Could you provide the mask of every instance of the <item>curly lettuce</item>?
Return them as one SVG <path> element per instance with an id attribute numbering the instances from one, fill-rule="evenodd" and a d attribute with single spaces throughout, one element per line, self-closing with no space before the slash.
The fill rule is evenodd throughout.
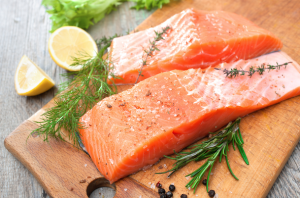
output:
<path id="1" fill-rule="evenodd" d="M 169 0 L 43 0 L 41 4 L 48 8 L 47 13 L 51 14 L 52 26 L 50 32 L 53 32 L 57 29 L 63 26 L 76 26 L 81 28 L 86 29 L 90 26 L 98 22 L 102 19 L 119 5 L 126 1 L 136 2 L 136 4 L 133 8 L 138 10 L 141 9 L 145 9 L 150 10 L 154 8 L 161 8 L 163 4 L 169 3 Z"/>
<path id="2" fill-rule="evenodd" d="M 159 8 L 161 9 L 163 5 L 163 4 L 167 4 L 170 3 L 170 0 L 131 0 L 129 1 L 136 2 L 136 5 L 131 8 L 133 8 L 137 10 L 141 9 L 145 9 L 150 10 L 154 8 Z"/>

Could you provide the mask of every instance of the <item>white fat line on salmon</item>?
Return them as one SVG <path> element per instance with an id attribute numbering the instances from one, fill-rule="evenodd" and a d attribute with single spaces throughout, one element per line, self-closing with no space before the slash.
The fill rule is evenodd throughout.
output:
<path id="1" fill-rule="evenodd" d="M 210 67 L 209 69 L 206 73 L 205 71 L 205 78 L 207 73 L 207 78 L 206 83 L 203 84 L 203 88 L 204 92 L 203 95 L 200 95 L 199 90 L 201 90 L 199 86 L 197 87 L 198 91 L 197 92 L 200 97 L 202 97 L 207 104 L 207 109 L 209 109 L 213 108 L 215 102 L 219 102 L 219 101 L 216 95 L 215 90 L 215 85 L 216 79 L 220 79 L 220 77 L 218 76 L 213 76 L 217 73 L 212 70 L 212 72 Z M 203 82 L 203 77 L 202 80 Z M 219 86 L 218 84 L 217 86 Z M 211 94 L 212 93 L 214 94 Z"/>
<path id="2" fill-rule="evenodd" d="M 222 87 L 222 94 L 220 94 L 220 97 L 221 101 L 226 101 L 226 105 L 224 106 L 228 107 L 231 102 L 231 101 L 235 99 L 235 97 L 231 97 L 231 99 L 229 100 L 223 96 L 228 95 L 228 93 L 232 91 L 230 86 L 227 85 L 227 86 Z M 247 62 L 249 63 L 244 64 L 244 60 L 239 60 L 232 64 L 230 68 L 237 67 L 238 65 L 242 65 L 244 67 L 240 67 L 244 69 L 248 67 L 251 63 Z M 244 101 L 244 99 L 248 97 L 248 96 L 251 92 L 251 90 L 247 90 L 249 91 L 246 91 L 246 94 L 242 93 L 243 99 L 240 101 Z M 249 84 L 248 82 L 252 79 L 247 78 L 245 83 L 243 84 Z M 236 81 L 231 81 L 228 83 L 232 83 Z M 227 77 L 223 76 L 223 80 Z M 224 66 L 228 64 L 223 65 Z M 231 85 L 234 86 L 236 85 Z"/>

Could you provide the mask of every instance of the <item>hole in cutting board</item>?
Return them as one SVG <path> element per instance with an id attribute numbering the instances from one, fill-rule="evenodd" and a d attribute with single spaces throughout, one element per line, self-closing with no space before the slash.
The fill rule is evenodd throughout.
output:
<path id="1" fill-rule="evenodd" d="M 113 198 L 115 196 L 116 192 L 114 189 L 107 187 L 103 187 L 95 189 L 89 197 L 90 198 Z"/>
<path id="2" fill-rule="evenodd" d="M 105 195 L 104 197 L 108 197 L 106 195 L 112 195 L 111 197 L 114 197 L 116 188 L 114 184 L 110 184 L 109 181 L 104 178 L 100 178 L 93 180 L 87 187 L 87 191 L 86 189 L 87 194 L 90 198 L 99 197 L 99 193 L 102 195 Z M 111 189 L 106 189 L 109 188 Z M 106 192 L 103 194 L 102 193 Z"/>

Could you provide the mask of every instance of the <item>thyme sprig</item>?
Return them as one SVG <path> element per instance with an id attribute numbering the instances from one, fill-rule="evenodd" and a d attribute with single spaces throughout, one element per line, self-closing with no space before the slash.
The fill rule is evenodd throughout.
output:
<path id="1" fill-rule="evenodd" d="M 156 174 L 162 174 L 170 172 L 169 176 L 189 163 L 193 161 L 197 162 L 206 159 L 208 160 L 199 168 L 193 172 L 187 175 L 186 177 L 191 176 L 192 178 L 190 182 L 186 186 L 187 188 L 191 188 L 195 191 L 197 187 L 207 170 L 208 170 L 206 189 L 208 193 L 208 186 L 209 182 L 210 174 L 214 165 L 218 158 L 220 163 L 224 155 L 228 167 L 230 172 L 234 178 L 238 180 L 238 179 L 234 174 L 231 168 L 229 163 L 228 158 L 229 145 L 232 144 L 234 151 L 236 146 L 241 154 L 242 158 L 248 166 L 249 162 L 243 148 L 244 141 L 243 141 L 239 125 L 241 118 L 237 118 L 234 122 L 230 122 L 223 130 L 213 133 L 215 135 L 209 139 L 205 141 L 200 144 L 193 145 L 189 147 L 192 150 L 188 151 L 184 151 L 177 153 L 174 151 L 176 157 L 165 156 L 165 157 L 176 161 L 171 169 L 165 172 Z"/>
<path id="2" fill-rule="evenodd" d="M 240 75 L 245 75 L 247 72 L 249 77 L 252 77 L 255 72 L 259 73 L 259 75 L 263 75 L 263 73 L 267 70 L 269 71 L 277 69 L 280 70 L 280 69 L 283 65 L 286 68 L 287 65 L 293 62 L 285 62 L 287 63 L 280 64 L 276 63 L 276 65 L 272 65 L 268 64 L 269 65 L 263 64 L 255 68 L 256 67 L 252 66 L 250 67 L 249 71 L 241 69 L 240 70 L 236 68 L 232 68 L 229 70 L 227 69 L 215 68 L 215 70 L 219 70 L 223 71 L 223 72 L 226 76 L 227 77 L 231 78 L 236 77 Z"/>
<path id="3" fill-rule="evenodd" d="M 98 47 L 98 49 L 101 49 L 99 50 L 104 49 L 105 51 L 111 44 L 111 43 L 114 38 L 122 36 L 122 35 L 115 34 L 115 35 L 108 37 L 104 36 L 101 38 L 96 40 L 96 43 Z M 107 45 L 108 47 L 106 47 Z"/>
<path id="4" fill-rule="evenodd" d="M 84 115 L 88 109 L 92 108 L 96 102 L 110 95 L 115 94 L 114 84 L 110 85 L 107 83 L 109 76 L 114 75 L 110 73 L 112 68 L 107 60 L 103 58 L 104 53 L 110 45 L 113 39 L 119 35 L 116 35 L 108 38 L 104 37 L 96 42 L 100 48 L 96 57 L 82 56 L 85 53 L 81 53 L 81 58 L 74 58 L 74 62 L 73 65 L 82 65 L 83 67 L 79 72 L 70 72 L 63 75 L 69 79 L 68 81 L 60 84 L 58 93 L 54 99 L 55 106 L 48 109 L 41 115 L 41 121 L 37 122 L 40 127 L 31 132 L 42 136 L 45 142 L 50 137 L 55 137 L 53 138 L 64 140 L 62 131 L 63 129 L 69 132 L 69 139 L 74 141 L 74 145 L 78 145 L 78 136 L 75 135 L 78 130 L 78 127 L 83 127 L 79 121 L 80 117 Z"/>
<path id="5" fill-rule="evenodd" d="M 157 47 L 156 42 L 157 42 L 164 39 L 163 36 L 163 34 L 167 33 L 168 30 L 172 28 L 169 26 L 167 26 L 161 29 L 163 30 L 160 32 L 158 32 L 154 30 L 156 36 L 155 37 L 153 41 L 149 41 L 150 45 L 149 49 L 147 51 L 145 48 L 144 52 L 145 52 L 142 56 L 142 65 L 139 72 L 138 76 L 134 84 L 136 84 L 138 81 L 140 76 L 142 76 L 142 73 L 143 67 L 147 65 L 147 59 L 152 56 L 154 51 L 160 51 Z"/>

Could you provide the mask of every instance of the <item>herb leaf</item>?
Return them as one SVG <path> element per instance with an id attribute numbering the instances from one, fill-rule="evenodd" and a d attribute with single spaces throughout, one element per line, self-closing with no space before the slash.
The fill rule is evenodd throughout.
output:
<path id="1" fill-rule="evenodd" d="M 207 184 L 206 188 L 208 193 L 208 186 L 211 170 L 218 158 L 220 163 L 224 155 L 229 170 L 233 177 L 238 180 L 238 179 L 234 174 L 230 166 L 228 159 L 229 144 L 236 145 L 238 148 L 246 164 L 249 165 L 249 162 L 243 148 L 243 142 L 240 131 L 239 125 L 241 118 L 237 118 L 234 122 L 230 122 L 223 130 L 212 133 L 216 135 L 211 138 L 199 144 L 193 145 L 189 147 L 192 150 L 188 151 L 183 151 L 179 153 L 174 152 L 176 157 L 172 157 L 164 156 L 170 159 L 176 160 L 171 169 L 165 172 L 155 174 L 162 174 L 170 172 L 169 176 L 178 170 L 186 165 L 190 162 L 194 161 L 196 162 L 207 158 L 207 161 L 199 168 L 193 172 L 187 175 L 193 177 L 186 186 L 188 188 L 194 188 L 195 193 L 196 188 L 200 182 L 204 175 L 207 170 L 209 170 L 207 178 Z"/>
<path id="2" fill-rule="evenodd" d="M 48 109 L 46 111 L 41 117 L 43 121 L 37 122 L 40 126 L 32 132 L 42 136 L 44 141 L 48 141 L 49 136 L 59 139 L 64 140 L 62 131 L 63 129 L 69 132 L 69 139 L 74 141 L 74 145 L 78 145 L 78 136 L 75 135 L 78 130 L 78 127 L 83 127 L 79 121 L 80 117 L 84 115 L 96 102 L 110 95 L 115 94 L 115 86 L 107 84 L 109 75 L 113 75 L 109 71 L 111 70 L 109 62 L 105 59 L 102 58 L 106 49 L 110 46 L 112 39 L 118 35 L 109 38 L 103 38 L 97 41 L 98 45 L 103 47 L 99 49 L 99 52 L 96 57 L 88 57 L 77 59 L 75 57 L 73 65 L 83 65 L 83 68 L 77 72 L 70 72 L 63 75 L 70 79 L 70 80 L 61 84 L 59 88 L 59 92 L 54 99 L 55 106 Z"/>
<path id="3" fill-rule="evenodd" d="M 245 75 L 245 73 L 248 73 L 248 76 L 251 78 L 255 72 L 259 73 L 259 75 L 263 75 L 263 73 L 267 70 L 269 71 L 277 69 L 280 70 L 280 69 L 283 65 L 286 69 L 287 64 L 292 63 L 293 62 L 285 62 L 287 63 L 280 64 L 276 63 L 276 65 L 268 65 L 262 64 L 256 68 L 253 66 L 250 67 L 249 71 L 244 70 L 242 69 L 238 70 L 237 68 L 231 68 L 230 70 L 226 69 L 216 68 L 213 69 L 218 70 L 224 71 L 222 72 L 227 76 L 225 77 L 234 78 L 240 75 Z"/>
<path id="4" fill-rule="evenodd" d="M 143 67 L 147 65 L 147 59 L 152 56 L 154 51 L 161 51 L 157 48 L 156 44 L 159 40 L 163 40 L 164 38 L 162 36 L 164 33 L 165 35 L 170 28 L 171 30 L 171 27 L 169 26 L 167 26 L 161 29 L 163 30 L 160 32 L 154 31 L 156 35 L 153 41 L 149 41 L 150 45 L 149 50 L 144 49 L 145 54 L 142 55 L 142 65 L 139 72 L 138 76 L 134 84 L 136 84 L 138 81 L 140 76 L 144 76 L 142 74 Z"/>

